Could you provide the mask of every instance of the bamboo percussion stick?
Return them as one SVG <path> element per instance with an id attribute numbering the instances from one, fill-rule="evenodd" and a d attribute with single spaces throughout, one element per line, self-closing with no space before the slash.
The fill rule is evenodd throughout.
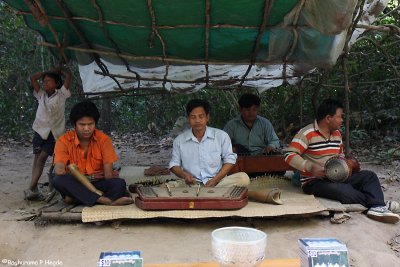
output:
<path id="1" fill-rule="evenodd" d="M 78 168 L 75 164 L 71 164 L 67 166 L 69 167 L 68 168 L 75 179 L 83 185 L 89 190 L 101 196 L 104 194 L 104 193 L 96 188 L 79 170 Z"/>

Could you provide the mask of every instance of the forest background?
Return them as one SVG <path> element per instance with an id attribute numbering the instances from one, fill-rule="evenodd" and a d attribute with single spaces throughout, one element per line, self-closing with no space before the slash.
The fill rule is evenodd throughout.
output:
<path id="1" fill-rule="evenodd" d="M 296 131 L 313 120 L 314 108 L 318 102 L 327 97 L 345 100 L 345 68 L 348 76 L 350 109 L 345 115 L 350 116 L 349 135 L 350 148 L 355 149 L 360 148 L 364 149 L 363 157 L 380 161 L 400 158 L 400 8 L 400 1 L 392 0 L 374 24 L 386 26 L 386 31 L 368 30 L 350 48 L 349 53 L 344 53 L 333 68 L 328 70 L 318 69 L 302 78 L 301 82 L 296 86 L 285 84 L 259 94 L 262 100 L 260 114 L 268 118 L 273 124 L 277 133 L 284 143 L 288 143 Z M 26 143 L 32 136 L 31 126 L 35 116 L 37 104 L 32 94 L 29 77 L 32 73 L 49 69 L 57 65 L 57 60 L 46 47 L 37 45 L 42 41 L 41 36 L 26 27 L 22 17 L 0 0 L 0 143 L 11 139 Z M 117 135 L 125 135 L 141 132 L 156 138 L 161 138 L 170 132 L 177 118 L 185 115 L 185 106 L 189 99 L 196 98 L 207 99 L 212 105 L 210 126 L 222 128 L 226 122 L 238 114 L 237 98 L 245 92 L 259 93 L 251 88 L 224 90 L 207 88 L 193 94 L 142 94 L 132 90 L 127 96 L 103 97 L 92 98 L 102 112 L 99 128 Z M 73 73 L 74 80 L 71 90 L 74 96 L 67 102 L 66 115 L 75 103 L 85 98 L 82 93 L 80 80 L 76 63 L 72 61 L 69 65 Z M 67 121 L 67 128 L 72 126 Z"/>

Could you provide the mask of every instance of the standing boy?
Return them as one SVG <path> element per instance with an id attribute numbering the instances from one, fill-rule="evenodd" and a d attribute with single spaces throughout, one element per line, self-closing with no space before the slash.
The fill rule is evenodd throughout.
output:
<path id="1" fill-rule="evenodd" d="M 39 180 L 42 174 L 44 166 L 49 155 L 53 155 L 55 142 L 65 131 L 65 115 L 64 117 L 66 99 L 71 96 L 69 88 L 72 80 L 70 71 L 59 68 L 45 72 L 38 72 L 32 75 L 30 79 L 34 89 L 33 93 L 38 102 L 38 107 L 35 119 L 32 127 L 34 131 L 34 136 L 32 141 L 34 158 L 32 170 L 32 175 L 30 185 L 28 189 L 24 191 L 25 200 L 40 200 L 44 197 L 40 193 L 37 186 Z M 38 81 L 41 78 L 43 82 L 43 89 L 41 89 Z M 62 83 L 61 72 L 64 77 L 64 83 Z"/>

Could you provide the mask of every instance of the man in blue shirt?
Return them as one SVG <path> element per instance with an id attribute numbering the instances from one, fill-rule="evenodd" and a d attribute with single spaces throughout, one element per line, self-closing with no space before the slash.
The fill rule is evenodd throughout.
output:
<path id="1" fill-rule="evenodd" d="M 255 95 L 247 93 L 242 95 L 239 99 L 238 103 L 240 107 L 240 115 L 228 122 L 224 128 L 232 140 L 234 151 L 239 154 L 249 154 L 253 155 L 258 154 L 270 154 L 271 152 L 275 152 L 280 149 L 280 142 L 274 130 L 273 126 L 269 120 L 258 115 L 258 112 L 261 101 L 259 97 Z"/>
<path id="2" fill-rule="evenodd" d="M 181 186 L 195 184 L 201 184 L 206 187 L 239 186 L 247 186 L 249 183 L 249 178 L 247 174 L 242 172 L 227 176 L 227 174 L 235 163 L 237 156 L 232 150 L 232 146 L 231 141 L 227 133 L 219 129 L 208 127 L 207 124 L 210 118 L 210 106 L 208 102 L 200 99 L 193 99 L 187 104 L 186 108 L 187 118 L 191 128 L 176 137 L 173 144 L 172 158 L 169 164 L 169 169 L 182 180 L 177 182 L 174 186 Z"/>

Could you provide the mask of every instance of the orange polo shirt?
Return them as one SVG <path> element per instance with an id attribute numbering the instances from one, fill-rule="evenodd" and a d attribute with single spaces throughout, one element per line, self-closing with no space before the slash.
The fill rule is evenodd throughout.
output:
<path id="1" fill-rule="evenodd" d="M 104 172 L 103 165 L 109 163 L 113 163 L 118 160 L 118 159 L 111 141 L 110 137 L 99 130 L 95 129 L 91 140 L 89 144 L 86 159 L 84 156 L 84 150 L 80 143 L 75 131 L 75 130 L 68 131 L 57 140 L 54 151 L 55 156 L 54 159 L 54 163 L 62 163 L 66 166 L 72 163 L 76 164 L 82 174 L 89 175 Z"/>

